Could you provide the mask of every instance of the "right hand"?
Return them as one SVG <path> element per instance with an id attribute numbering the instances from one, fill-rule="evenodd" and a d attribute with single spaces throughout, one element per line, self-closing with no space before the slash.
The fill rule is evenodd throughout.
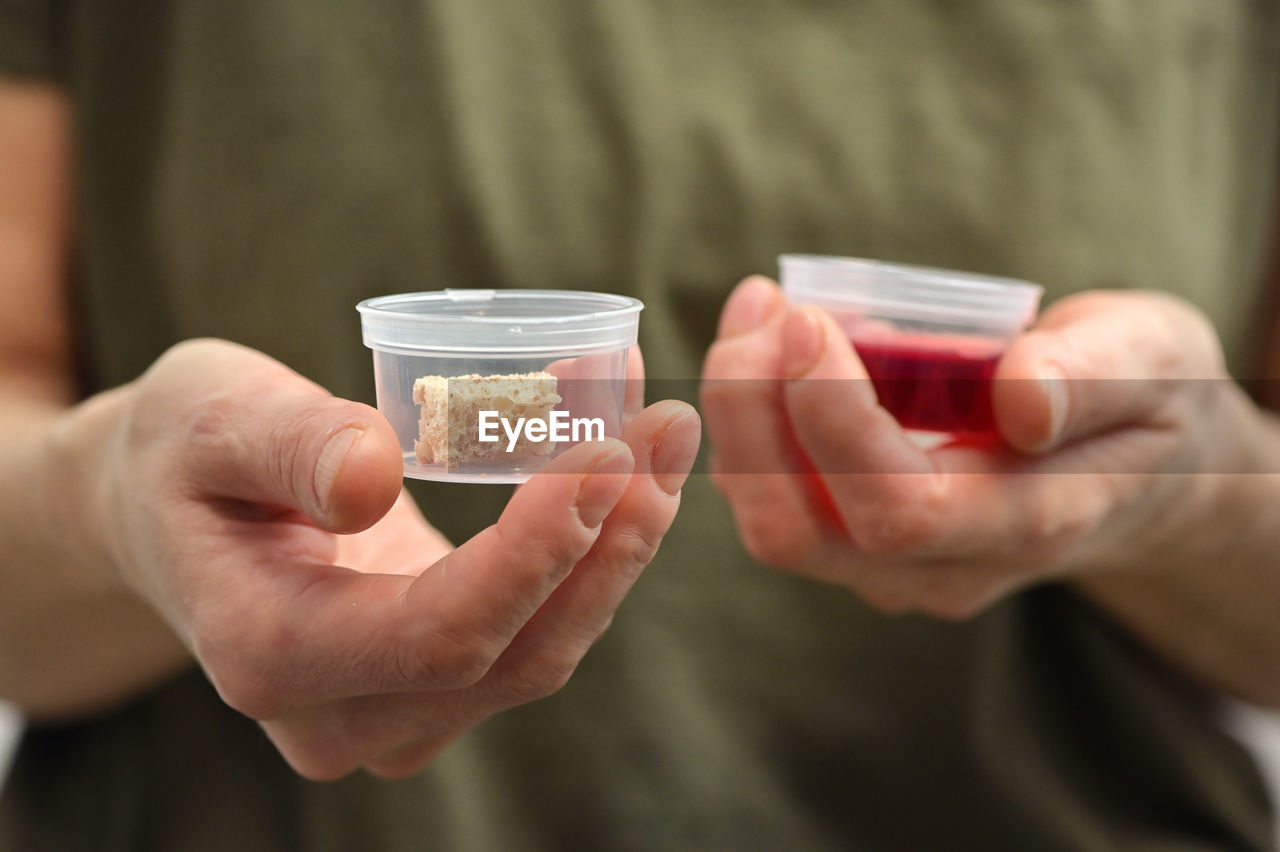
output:
<path id="1" fill-rule="evenodd" d="M 1206 317 L 1171 296 L 1136 291 L 1081 293 L 1056 303 L 1003 354 L 993 384 L 995 419 L 1004 442 L 979 445 L 948 443 L 927 452 L 916 444 L 878 400 L 865 368 L 847 335 L 827 312 L 788 303 L 774 282 L 752 277 L 735 288 L 722 313 L 718 336 L 705 361 L 701 400 L 713 449 L 713 479 L 730 504 L 746 549 L 764 563 L 850 589 L 880 610 L 965 620 L 1028 585 L 1069 578 L 1089 586 L 1139 574 L 1158 587 L 1177 569 L 1204 577 L 1201 567 L 1239 512 L 1231 508 L 1233 479 L 1217 472 L 1254 469 L 1261 425 L 1258 413 L 1227 377 L 1218 341 Z M 1155 594 L 1141 582 L 1135 597 L 1151 600 Z"/>
<path id="2" fill-rule="evenodd" d="M 174 347 L 138 380 L 85 413 L 100 428 L 80 430 L 68 450 L 90 486 L 82 514 L 109 571 L 162 616 L 231 706 L 257 720 L 295 770 L 312 779 L 336 778 L 361 766 L 388 777 L 410 774 L 427 764 L 448 742 L 495 711 L 549 694 L 565 682 L 655 552 L 674 516 L 682 485 L 697 449 L 700 427 L 696 412 L 679 402 L 661 402 L 635 415 L 623 439 L 581 445 L 560 456 L 517 491 L 498 522 L 456 549 L 425 521 L 401 486 L 400 446 L 388 423 L 370 407 L 336 398 L 264 355 L 223 341 L 194 341 Z"/>

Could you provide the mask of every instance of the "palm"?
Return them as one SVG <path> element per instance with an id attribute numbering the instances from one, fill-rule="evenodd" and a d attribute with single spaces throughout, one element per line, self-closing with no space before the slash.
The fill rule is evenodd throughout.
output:
<path id="1" fill-rule="evenodd" d="M 416 577 L 453 549 L 453 545 L 424 519 L 408 492 L 403 489 L 391 510 L 369 529 L 356 534 L 337 536 L 334 564 L 364 573 L 396 574 Z"/>

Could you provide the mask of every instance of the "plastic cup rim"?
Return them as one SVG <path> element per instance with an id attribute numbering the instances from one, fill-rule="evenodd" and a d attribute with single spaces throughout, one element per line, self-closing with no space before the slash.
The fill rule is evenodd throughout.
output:
<path id="1" fill-rule="evenodd" d="M 634 297 L 589 291 L 532 289 L 446 289 L 385 295 L 362 300 L 355 306 L 363 318 L 455 325 L 553 326 L 559 324 L 586 322 L 598 319 L 624 319 L 643 310 L 644 303 Z M 524 302 L 531 303 L 553 301 L 559 299 L 598 301 L 603 307 L 599 310 L 575 311 L 557 315 L 531 316 L 506 313 L 468 314 L 430 313 L 396 310 L 395 306 L 426 303 L 492 305 L 503 303 Z"/>

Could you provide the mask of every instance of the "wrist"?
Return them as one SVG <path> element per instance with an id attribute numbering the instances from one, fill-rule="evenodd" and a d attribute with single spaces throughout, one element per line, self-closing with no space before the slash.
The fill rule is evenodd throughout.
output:
<path id="1" fill-rule="evenodd" d="M 1274 661 L 1280 650 L 1280 623 L 1275 618 L 1273 602 L 1280 593 L 1280 571 L 1276 570 L 1274 555 L 1280 547 L 1280 534 L 1273 522 L 1273 507 L 1280 502 L 1280 431 L 1274 418 L 1256 408 L 1237 388 L 1224 388 L 1225 396 L 1204 421 L 1207 447 L 1190 473 L 1178 476 L 1177 497 L 1145 524 L 1151 535 L 1135 543 L 1122 563 L 1076 574 L 1074 584 L 1172 665 L 1206 686 L 1265 706 L 1280 706 L 1280 681 L 1276 681 Z"/>
<path id="2" fill-rule="evenodd" d="M 11 431 L 0 451 L 5 488 L 0 490 L 0 530 L 9 544 L 0 577 L 0 694 L 19 704 L 31 718 L 50 719 L 69 718 L 98 711 L 156 683 L 188 663 L 186 652 L 166 624 L 126 579 L 118 543 L 127 541 L 122 512 L 131 489 L 146 487 L 122 479 L 117 471 L 126 470 L 117 454 L 131 392 L 124 390 L 107 393 L 66 410 L 47 409 L 19 431 Z"/>
<path id="3" fill-rule="evenodd" d="M 1250 473 L 1280 469 L 1280 433 L 1266 435 L 1266 418 L 1235 383 L 1225 378 L 1195 382 L 1203 392 L 1187 398 L 1182 424 L 1175 428 L 1183 434 L 1182 449 L 1166 460 L 1165 468 L 1150 472 L 1148 490 L 1157 496 L 1136 516 L 1128 539 L 1120 542 L 1121 557 L 1107 567 L 1130 573 L 1166 575 L 1183 569 L 1201 575 L 1203 566 L 1244 542 L 1255 542 L 1266 533 L 1256 524 L 1266 503 L 1258 502 L 1257 489 L 1269 487 Z"/>
<path id="4" fill-rule="evenodd" d="M 1203 440 L 1209 445 L 1200 475 L 1191 477 L 1189 508 L 1179 520 L 1196 534 L 1189 536 L 1185 534 L 1174 540 L 1185 545 L 1186 541 L 1203 542 L 1201 547 L 1189 550 L 1179 562 L 1192 570 L 1202 569 L 1206 564 L 1215 564 L 1227 554 L 1273 553 L 1277 538 L 1273 510 L 1280 497 L 1280 431 L 1274 417 L 1256 406 L 1237 384 L 1223 381 L 1221 402 Z"/>
<path id="5" fill-rule="evenodd" d="M 57 557 L 48 563 L 62 570 L 64 586 L 89 594 L 116 592 L 124 588 L 122 549 L 120 539 L 121 525 L 118 515 L 121 497 L 116 459 L 120 442 L 119 435 L 127 407 L 130 385 L 96 395 L 59 415 L 45 431 L 33 459 L 37 469 L 29 479 L 35 489 L 32 497 L 50 523 L 48 538 L 50 549 Z"/>

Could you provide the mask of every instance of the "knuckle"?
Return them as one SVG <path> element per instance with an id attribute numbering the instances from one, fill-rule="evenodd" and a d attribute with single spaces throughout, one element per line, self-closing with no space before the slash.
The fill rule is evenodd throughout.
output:
<path id="1" fill-rule="evenodd" d="M 160 355 L 155 361 L 136 381 L 135 386 L 139 404 L 152 420 L 156 413 L 171 413 L 182 401 L 198 397 L 203 401 L 212 396 L 207 387 L 192 384 L 191 376 L 204 372 L 210 362 L 225 358 L 228 352 L 238 350 L 237 346 L 221 341 L 194 339 L 177 343 Z"/>
<path id="2" fill-rule="evenodd" d="M 505 524 L 500 517 L 496 530 L 501 541 L 501 553 L 521 554 L 520 567 L 520 576 L 542 579 L 551 583 L 558 583 L 568 572 L 588 551 L 597 539 L 599 531 L 586 528 L 579 522 L 562 523 L 552 527 L 543 526 L 523 532 Z"/>
<path id="3" fill-rule="evenodd" d="M 313 496 L 315 461 L 315 442 L 309 437 L 324 434 L 332 427 L 332 418 L 326 418 L 324 409 L 306 404 L 290 412 L 285 416 L 268 424 L 266 433 L 267 445 L 270 449 L 265 455 L 267 470 L 272 481 L 281 493 Z"/>
<path id="4" fill-rule="evenodd" d="M 1165 293 L 1149 294 L 1164 306 L 1164 311 L 1145 311 L 1143 315 L 1156 325 L 1157 339 L 1168 353 L 1177 375 L 1189 375 L 1193 378 L 1205 378 L 1202 374 L 1207 368 L 1212 378 L 1226 372 L 1224 353 L 1217 332 L 1208 316 L 1181 298 Z"/>
<path id="5" fill-rule="evenodd" d="M 758 399 L 763 395 L 772 398 L 783 386 L 771 378 L 771 363 L 778 354 L 769 347 L 762 347 L 759 340 L 753 340 L 748 337 L 739 337 L 714 342 L 703 361 L 702 380 L 699 390 L 700 402 L 729 402 Z"/>
<path id="6" fill-rule="evenodd" d="M 175 412 L 176 432 L 182 438 L 176 443 L 185 458 L 225 459 L 239 457 L 236 447 L 245 440 L 242 428 L 236 426 L 242 417 L 243 402 L 224 392 L 213 392 L 203 395 L 197 405 L 190 405 L 181 411 Z M 130 440 L 134 446 L 140 446 L 155 437 L 155 430 L 163 425 L 164 418 L 136 417 L 131 424 Z"/>
<path id="7" fill-rule="evenodd" d="M 251 634 L 242 628 L 230 629 L 234 619 L 225 619 L 218 624 L 197 629 L 192 642 L 194 653 L 224 702 L 233 709 L 253 719 L 266 720 L 280 715 L 287 706 L 287 672 L 285 641 L 276 627 L 277 637 L 267 641 L 257 641 L 262 635 L 263 625 L 258 625 Z"/>
<path id="8" fill-rule="evenodd" d="M 289 392 L 292 405 L 280 416 L 267 419 L 261 416 L 255 418 L 262 429 L 261 440 L 265 442 L 266 452 L 258 454 L 265 464 L 270 480 L 281 493 L 303 496 L 319 501 L 320 496 L 314 493 L 314 473 L 320 450 L 325 439 L 336 431 L 336 427 L 353 419 L 347 403 L 328 397 L 314 395 L 308 390 L 293 388 Z"/>
<path id="9" fill-rule="evenodd" d="M 711 345 L 704 360 L 702 373 L 704 381 L 699 390 L 704 399 L 709 393 L 713 398 L 728 390 L 730 386 L 715 380 L 731 377 L 738 371 L 741 360 L 727 341 L 717 341 Z"/>
<path id="10" fill-rule="evenodd" d="M 1095 490 L 1085 495 L 1076 494 L 1069 502 L 1063 499 L 1062 492 L 1056 489 L 1046 489 L 1028 502 L 1026 526 L 1018 545 L 1021 562 L 1036 567 L 1050 567 L 1060 563 L 1083 541 L 1100 526 L 1107 510 L 1105 502 Z"/>
<path id="11" fill-rule="evenodd" d="M 719 342 L 713 342 L 708 349 L 702 365 L 702 382 L 699 387 L 699 401 L 705 404 L 709 394 L 713 395 L 717 389 L 712 383 L 716 378 L 722 374 L 725 361 L 723 354 L 723 345 Z"/>
<path id="12" fill-rule="evenodd" d="M 270 685 L 270 681 L 240 667 L 229 667 L 206 663 L 205 669 L 223 701 L 233 709 L 252 719 L 265 720 L 278 716 L 283 708 L 279 690 Z"/>
<path id="13" fill-rule="evenodd" d="M 1025 543 L 1022 549 L 1023 558 L 1021 563 L 1036 569 L 1050 568 L 1060 564 L 1068 558 L 1081 540 L 1085 537 L 1082 531 L 1064 529 L 1051 536 L 1037 536 Z"/>
<path id="14" fill-rule="evenodd" d="M 953 512 L 957 498 L 957 480 L 952 477 L 930 476 L 926 482 L 915 475 L 903 477 L 892 475 L 865 477 L 862 487 L 878 496 L 873 509 L 862 512 L 847 524 L 849 538 L 857 551 L 873 560 L 896 560 L 939 549 L 943 543 L 949 526 L 954 526 Z"/>
<path id="15" fill-rule="evenodd" d="M 227 426 L 236 418 L 242 403 L 228 394 L 211 394 L 201 400 L 201 404 L 193 409 L 183 424 L 189 439 L 199 441 L 213 441 L 223 439 L 228 433 Z"/>
<path id="16" fill-rule="evenodd" d="M 588 552 L 598 535 L 598 531 L 589 530 L 579 523 L 559 534 L 549 531 L 539 536 L 530 537 L 523 547 L 529 558 L 527 564 L 535 573 L 541 575 L 552 569 L 553 580 L 557 580 Z"/>
<path id="17" fill-rule="evenodd" d="M 360 737 L 351 722 L 351 701 L 317 706 L 283 719 L 262 722 L 262 728 L 292 768 L 302 776 L 314 781 L 332 781 L 351 773 L 360 767 L 362 758 L 368 755 L 358 744 L 366 741 Z"/>
<path id="18" fill-rule="evenodd" d="M 124 448 L 136 461 L 151 458 L 154 450 L 170 447 L 180 451 L 183 458 L 195 453 L 222 451 L 235 403 L 226 395 L 208 394 L 196 405 L 185 403 L 167 387 L 159 387 L 154 383 L 141 379 L 134 385 L 136 392 L 120 433 Z"/>
<path id="19" fill-rule="evenodd" d="M 615 540 L 613 547 L 617 548 L 623 564 L 642 567 L 650 562 L 657 553 L 663 540 L 665 530 L 658 530 L 646 525 L 637 525 L 621 530 L 614 536 Z"/>
<path id="20" fill-rule="evenodd" d="M 505 669 L 494 679 L 493 688 L 495 695 L 502 704 L 514 706 L 549 697 L 557 692 L 566 685 L 575 671 L 581 655 L 571 651 L 559 651 L 544 649 Z"/>
<path id="21" fill-rule="evenodd" d="M 402 678 L 407 686 L 436 690 L 462 689 L 474 684 L 486 675 L 491 667 L 495 656 L 477 636 L 469 639 L 455 637 L 444 631 L 436 630 L 418 640 L 399 643 L 402 650 L 397 658 Z"/>
<path id="22" fill-rule="evenodd" d="M 866 517 L 850 530 L 850 536 L 859 551 L 871 558 L 896 558 L 923 550 L 937 543 L 940 534 L 938 526 L 933 519 L 913 510 L 880 514 L 875 517 Z"/>
<path id="23" fill-rule="evenodd" d="M 750 556 L 763 564 L 783 568 L 796 568 L 809 563 L 817 547 L 816 537 L 809 525 L 797 523 L 788 515 L 762 506 L 757 506 L 740 511 L 738 524 L 741 541 Z"/>
<path id="24" fill-rule="evenodd" d="M 216 342 L 202 338 L 193 338 L 180 341 L 170 346 L 160 354 L 143 374 L 143 378 L 148 380 L 173 374 L 177 375 L 202 362 L 211 350 L 216 350 Z"/>
<path id="25" fill-rule="evenodd" d="M 217 353 L 229 346 L 226 342 L 211 338 L 190 338 L 178 342 L 170 346 L 157 360 L 157 364 L 173 362 L 176 366 L 183 366 L 192 360 L 201 361 L 208 357 L 210 353 Z"/>

